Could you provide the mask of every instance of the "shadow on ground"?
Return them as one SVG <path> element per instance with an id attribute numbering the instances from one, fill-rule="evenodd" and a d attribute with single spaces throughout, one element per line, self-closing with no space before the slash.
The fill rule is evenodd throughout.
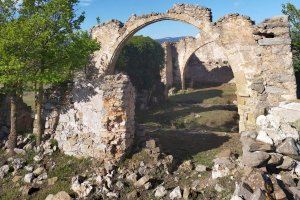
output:
<path id="1" fill-rule="evenodd" d="M 178 166 L 185 160 L 191 159 L 195 162 L 212 166 L 212 161 L 217 153 L 221 151 L 225 148 L 229 148 L 235 150 L 239 148 L 238 121 L 239 118 L 236 105 L 232 104 L 236 98 L 234 85 L 225 85 L 215 88 L 209 88 L 197 90 L 185 91 L 170 97 L 168 102 L 160 106 L 147 111 L 141 111 L 137 113 L 136 120 L 144 131 L 147 138 L 157 139 L 162 152 L 169 155 L 173 155 Z"/>
<path id="2" fill-rule="evenodd" d="M 152 133 L 150 137 L 154 138 L 159 140 L 161 147 L 162 152 L 168 155 L 172 155 L 175 159 L 177 161 L 180 163 L 185 160 L 191 159 L 198 154 L 202 152 L 207 151 L 218 148 L 224 144 L 224 143 L 229 141 L 230 137 L 228 136 L 224 136 L 218 135 L 212 132 L 205 132 L 200 133 L 196 129 L 195 131 L 185 130 L 159 130 L 159 131 Z"/>
<path id="3" fill-rule="evenodd" d="M 221 90 L 214 89 L 210 90 L 203 90 L 190 92 L 186 93 L 178 94 L 174 96 L 169 97 L 169 101 L 170 101 L 178 103 L 191 103 L 189 104 L 198 103 L 203 103 L 204 100 L 216 97 L 221 97 L 223 93 L 223 91 Z"/>

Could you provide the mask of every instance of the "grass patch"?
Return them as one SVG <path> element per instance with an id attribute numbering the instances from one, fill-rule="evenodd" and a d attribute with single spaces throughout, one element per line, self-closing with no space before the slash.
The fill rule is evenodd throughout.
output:
<path id="1" fill-rule="evenodd" d="M 211 110 L 213 111 L 208 111 L 195 114 L 195 113 L 190 114 L 175 121 L 176 124 L 180 124 L 180 128 L 184 128 L 193 129 L 201 127 L 208 130 L 225 131 L 226 131 L 230 132 L 232 127 L 237 126 L 235 122 L 238 117 L 237 113 L 235 111 L 223 110 Z"/>
<path id="2" fill-rule="evenodd" d="M 23 95 L 23 99 L 24 103 L 31 107 L 31 109 L 34 109 L 35 107 L 35 96 L 34 92 L 25 92 Z"/>
<path id="3" fill-rule="evenodd" d="M 212 168 L 213 164 L 213 160 L 215 157 L 220 151 L 219 149 L 211 149 L 213 150 L 204 151 L 206 152 L 201 152 L 197 154 L 194 156 L 193 157 L 193 161 L 197 164 L 201 164 L 206 166 L 210 168 Z"/>
<path id="4" fill-rule="evenodd" d="M 163 153 L 170 154 L 174 156 L 180 162 L 191 159 L 198 163 L 212 167 L 214 157 L 224 148 L 229 148 L 238 153 L 240 147 L 239 142 L 238 130 L 238 117 L 237 107 L 232 103 L 237 99 L 235 94 L 236 88 L 231 83 L 217 87 L 193 90 L 180 91 L 176 94 L 171 96 L 165 104 L 159 106 L 146 111 L 141 111 L 137 113 L 137 120 L 139 124 L 142 124 L 149 136 L 158 139 Z"/>
<path id="5" fill-rule="evenodd" d="M 170 97 L 168 101 L 164 104 L 147 111 L 141 111 L 137 113 L 136 119 L 141 124 L 145 124 L 150 127 L 156 126 L 157 127 L 167 129 L 173 128 L 180 129 L 193 129 L 198 128 L 215 131 L 225 131 L 229 132 L 233 131 L 237 131 L 238 125 L 238 118 L 237 107 L 232 102 L 236 99 L 236 95 L 234 94 L 235 88 L 233 85 L 225 85 L 223 86 L 207 89 L 201 89 L 193 91 L 181 91 L 177 94 Z"/>
<path id="6" fill-rule="evenodd" d="M 44 199 L 50 194 L 55 194 L 61 191 L 65 191 L 71 194 L 70 188 L 71 178 L 79 174 L 90 173 L 93 169 L 94 163 L 89 159 L 78 159 L 72 156 L 68 156 L 61 153 L 57 151 L 51 156 L 47 156 L 43 159 L 43 163 L 41 165 L 45 166 L 47 170 L 48 178 L 58 177 L 58 181 L 52 186 L 48 186 L 46 179 L 41 187 L 40 185 L 40 190 L 30 196 L 26 197 L 22 197 L 18 189 L 24 184 L 22 180 L 18 183 L 13 183 L 12 180 L 13 177 L 11 173 L 4 179 L 1 181 L 0 179 L 0 199 L 3 200 L 22 199 L 39 200 Z M 32 151 L 30 151 L 23 157 L 27 162 L 27 164 L 33 164 L 33 158 L 36 154 Z M 25 169 L 20 169 L 16 175 L 24 177 L 26 173 Z M 52 170 L 51 165 L 55 162 L 55 166 Z"/>

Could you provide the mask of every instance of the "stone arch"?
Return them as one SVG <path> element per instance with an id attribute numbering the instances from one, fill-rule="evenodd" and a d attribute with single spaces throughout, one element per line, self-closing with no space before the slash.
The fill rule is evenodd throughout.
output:
<path id="1" fill-rule="evenodd" d="M 240 117 L 239 131 L 256 130 L 256 118 L 281 102 L 296 99 L 296 83 L 292 62 L 291 41 L 289 30 L 288 18 L 284 16 L 267 19 L 261 24 L 256 25 L 249 18 L 236 14 L 228 15 L 213 24 L 210 9 L 189 5 L 181 4 L 175 6 L 166 13 L 160 14 L 156 13 L 139 17 L 133 16 L 124 24 L 118 21 L 111 21 L 93 28 L 91 34 L 101 45 L 101 49 L 94 54 L 91 66 L 97 69 L 90 77 L 78 77 L 74 82 L 74 87 L 71 93 L 70 105 L 60 115 L 55 135 L 60 147 L 66 154 L 84 157 L 93 157 L 116 161 L 121 160 L 133 144 L 134 132 L 134 98 L 135 100 L 134 89 L 127 76 L 119 74 L 113 75 L 115 61 L 119 51 L 128 38 L 140 29 L 152 23 L 163 20 L 178 20 L 186 22 L 195 26 L 202 30 L 199 48 L 210 41 L 216 41 L 224 49 L 230 66 L 232 67 L 237 88 L 238 110 Z M 184 66 L 193 50 L 186 52 L 183 60 Z M 50 124 L 51 118 L 46 122 Z"/>
<path id="2" fill-rule="evenodd" d="M 209 44 L 216 41 L 219 38 L 217 34 L 215 37 L 209 38 L 205 37 L 208 35 L 203 34 L 199 34 L 197 38 L 190 38 L 192 37 L 185 38 L 179 41 L 177 44 L 179 58 L 178 59 L 179 67 L 180 71 L 181 87 L 184 91 L 186 89 L 185 84 L 185 74 L 187 65 L 193 54 L 200 49 Z"/>
<path id="3" fill-rule="evenodd" d="M 122 48 L 129 39 L 137 32 L 143 28 L 149 25 L 160 21 L 167 20 L 181 21 L 199 28 L 208 39 L 212 35 L 205 33 L 209 33 L 212 26 L 212 19 L 211 10 L 207 8 L 196 6 L 184 4 L 177 4 L 165 13 L 154 13 L 147 15 L 140 16 L 132 15 L 126 23 L 124 24 L 116 20 L 113 20 L 107 23 L 102 24 L 93 28 L 91 32 L 93 37 L 101 43 L 101 50 L 95 53 L 93 61 L 94 61 L 95 65 L 100 71 L 100 73 L 107 74 L 113 74 L 115 64 Z"/>

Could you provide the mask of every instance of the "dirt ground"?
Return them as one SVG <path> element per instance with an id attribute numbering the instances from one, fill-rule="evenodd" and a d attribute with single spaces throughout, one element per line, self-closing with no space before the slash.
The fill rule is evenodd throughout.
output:
<path id="1" fill-rule="evenodd" d="M 235 86 L 227 84 L 222 86 L 203 89 L 190 90 L 178 93 L 170 97 L 167 102 L 158 107 L 137 113 L 136 119 L 139 127 L 146 134 L 145 138 L 149 139 L 153 138 L 157 140 L 161 150 L 164 154 L 173 156 L 177 167 L 186 160 L 192 160 L 193 163 L 205 165 L 210 168 L 213 166 L 213 160 L 217 154 L 226 149 L 230 149 L 237 154 L 241 154 L 241 148 L 239 140 L 238 127 L 238 117 L 236 105 L 233 103 L 236 99 L 235 92 Z M 59 151 L 50 156 L 46 157 L 40 165 L 45 166 L 48 170 L 48 178 L 57 177 L 58 179 L 55 185 L 49 186 L 45 183 L 39 186 L 40 190 L 31 195 L 24 197 L 20 189 L 24 184 L 21 179 L 15 183 L 11 180 L 17 176 L 23 177 L 27 172 L 23 169 L 18 171 L 17 174 L 10 175 L 0 181 L 0 199 L 45 199 L 48 194 L 54 194 L 63 190 L 72 195 L 73 193 L 70 189 L 71 178 L 79 174 L 91 174 L 98 167 L 98 164 L 89 159 L 78 159 L 65 155 Z M 163 177 L 159 174 L 154 174 L 157 180 L 164 181 L 167 189 L 170 190 L 178 185 L 183 187 L 193 180 L 199 179 L 199 174 L 195 173 L 186 172 Z M 205 189 L 203 194 L 196 199 L 230 199 L 232 193 L 234 188 L 234 181 L 226 177 L 219 180 L 219 184 L 224 186 L 225 190 L 221 193 L 217 193 L 212 186 Z M 120 163 L 120 167 L 126 168 L 135 163 L 139 164 L 142 161 L 147 163 L 147 154 L 140 150 L 132 153 L 123 163 Z M 33 160 L 34 152 L 22 156 L 28 166 L 34 164 Z M 210 181 L 210 171 L 201 174 L 201 183 L 205 184 Z M 153 191 L 141 193 L 140 200 L 153 199 Z M 0 164 L 3 165 L 7 158 L 3 152 L 0 152 Z M 120 196 L 125 195 L 134 188 L 124 188 L 124 190 Z M 55 163 L 56 168 L 48 169 L 49 163 Z M 179 179 L 174 183 L 174 175 Z M 27 95 L 27 101 L 33 103 Z"/>
<path id="2" fill-rule="evenodd" d="M 205 164 L 212 167 L 212 161 L 215 155 L 225 149 L 230 149 L 238 154 L 242 153 L 239 140 L 238 127 L 238 117 L 237 108 L 234 102 L 236 99 L 235 91 L 236 89 L 234 84 L 226 84 L 221 86 L 202 89 L 197 89 L 180 92 L 170 97 L 166 103 L 158 107 L 152 109 L 146 112 L 139 112 L 136 119 L 144 129 L 147 136 L 151 138 L 157 138 L 164 153 L 173 155 L 179 164 L 185 160 L 191 159 L 197 163 Z"/>

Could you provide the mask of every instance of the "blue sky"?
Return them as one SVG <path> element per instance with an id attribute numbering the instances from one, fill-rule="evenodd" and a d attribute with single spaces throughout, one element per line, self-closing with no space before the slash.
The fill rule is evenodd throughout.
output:
<path id="1" fill-rule="evenodd" d="M 134 13 L 138 15 L 147 14 L 153 12 L 165 12 L 176 3 L 186 3 L 204 6 L 212 9 L 214 22 L 226 14 L 233 13 L 239 13 L 245 15 L 250 16 L 253 21 L 260 22 L 264 19 L 273 16 L 281 14 L 281 6 L 283 3 L 290 2 L 300 8 L 300 0 L 180 0 L 182 1 L 174 0 L 81 0 L 79 7 L 79 11 L 86 11 L 86 20 L 83 25 L 82 28 L 86 30 L 90 29 L 94 25 L 96 24 L 96 17 L 99 16 L 102 22 L 104 22 L 113 19 L 117 19 L 124 22 Z M 158 38 L 184 36 L 194 36 L 200 31 L 191 25 L 180 22 L 167 21 L 163 21 L 147 26 L 136 34 L 148 36 L 156 39 Z"/>

